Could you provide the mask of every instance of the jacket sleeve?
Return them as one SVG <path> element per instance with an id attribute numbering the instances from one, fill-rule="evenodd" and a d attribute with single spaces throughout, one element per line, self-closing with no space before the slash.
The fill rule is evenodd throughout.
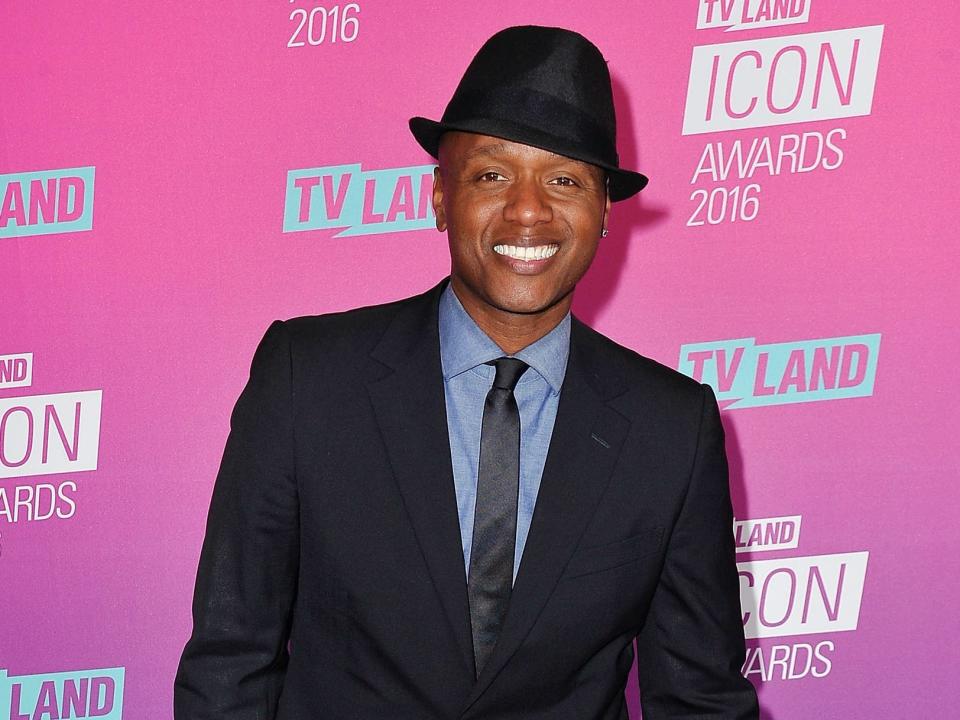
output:
<path id="1" fill-rule="evenodd" d="M 756 693 L 751 683 L 740 675 L 745 650 L 732 524 L 733 518 L 724 445 L 724 433 L 714 394 L 708 386 L 704 386 L 698 442 L 687 493 L 669 541 L 662 573 L 645 624 L 638 638 L 638 662 L 643 720 L 690 720 L 697 719 L 754 720 L 759 717 Z"/>
<path id="2" fill-rule="evenodd" d="M 299 554 L 298 496 L 294 467 L 291 349 L 287 329 L 279 320 L 270 326 L 255 353 L 249 379 L 231 415 L 231 428 L 214 489 L 200 558 L 193 604 L 193 632 L 183 652 L 175 682 L 174 713 L 176 720 L 269 720 L 275 716 L 288 658 L 287 644 L 296 589 Z"/>

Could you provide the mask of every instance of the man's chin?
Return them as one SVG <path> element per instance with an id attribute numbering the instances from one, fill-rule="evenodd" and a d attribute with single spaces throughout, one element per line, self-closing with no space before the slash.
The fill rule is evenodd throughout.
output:
<path id="1" fill-rule="evenodd" d="M 521 316 L 531 316 L 547 314 L 565 310 L 569 305 L 572 298 L 572 291 L 565 294 L 530 294 L 501 296 L 497 298 L 490 298 L 489 302 L 491 306 L 503 312 Z"/>
<path id="2" fill-rule="evenodd" d="M 453 277 L 453 289 L 465 307 L 472 306 L 475 310 L 485 314 L 498 313 L 518 316 L 518 320 L 527 319 L 531 316 L 550 314 L 552 312 L 565 312 L 571 303 L 573 287 L 566 291 L 557 288 L 554 284 L 534 282 L 524 279 L 519 282 L 494 282 L 474 285 Z"/>

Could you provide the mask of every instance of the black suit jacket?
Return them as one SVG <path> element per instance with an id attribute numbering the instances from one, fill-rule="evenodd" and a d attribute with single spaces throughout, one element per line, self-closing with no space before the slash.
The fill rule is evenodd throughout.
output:
<path id="1" fill-rule="evenodd" d="M 445 412 L 437 317 L 441 284 L 428 293 L 391 304 L 272 324 L 258 348 L 247 384 L 232 415 L 231 430 L 213 495 L 197 578 L 193 634 L 185 649 L 174 686 L 177 720 L 238 720 L 625 719 L 624 689 L 637 637 L 644 718 L 757 718 L 756 693 L 739 672 L 744 651 L 722 426 L 714 397 L 708 388 L 608 340 L 574 319 L 570 357 L 533 519 L 501 636 L 479 679 L 474 678 L 469 612 Z"/>

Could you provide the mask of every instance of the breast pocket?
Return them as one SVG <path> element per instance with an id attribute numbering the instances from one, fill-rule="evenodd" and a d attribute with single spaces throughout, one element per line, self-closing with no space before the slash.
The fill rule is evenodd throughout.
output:
<path id="1" fill-rule="evenodd" d="M 573 554 L 562 577 L 573 578 L 596 573 L 626 565 L 659 551 L 663 536 L 663 528 L 654 528 L 613 543 L 583 548 Z"/>

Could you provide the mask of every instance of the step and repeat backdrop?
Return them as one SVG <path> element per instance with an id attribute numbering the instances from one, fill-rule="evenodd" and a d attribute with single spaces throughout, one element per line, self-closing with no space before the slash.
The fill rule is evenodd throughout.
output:
<path id="1" fill-rule="evenodd" d="M 950 363 L 960 356 L 957 322 L 960 255 L 956 233 L 960 14 L 953 3 L 880 0 L 672 0 L 580 3 L 495 1 L 479 3 L 278 0 L 244 3 L 8 2 L 0 6 L 0 603 L 0 719 L 169 718 L 175 666 L 190 629 L 190 601 L 205 517 L 233 403 L 246 379 L 253 350 L 271 320 L 392 300 L 428 289 L 449 271 L 444 234 L 437 233 L 429 200 L 432 164 L 406 130 L 411 115 L 439 117 L 469 59 L 487 36 L 508 25 L 533 23 L 575 28 L 601 46 L 613 75 L 622 163 L 650 175 L 650 186 L 637 198 L 616 205 L 597 260 L 576 292 L 575 314 L 619 342 L 714 387 L 721 402 L 728 443 L 747 655 L 741 672 L 757 686 L 765 718 L 951 718 L 959 715 L 957 634 L 960 418 Z M 641 717 L 635 676 L 626 690 L 632 718 Z"/>

